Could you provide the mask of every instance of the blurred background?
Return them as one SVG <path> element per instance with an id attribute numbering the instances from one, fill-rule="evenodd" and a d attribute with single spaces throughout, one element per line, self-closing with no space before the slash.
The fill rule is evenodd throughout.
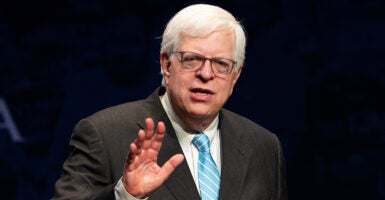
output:
<path id="1" fill-rule="evenodd" d="M 80 119 L 109 106 L 146 97 L 161 83 L 159 60 L 160 37 L 166 23 L 175 12 L 192 3 L 209 3 L 221 6 L 234 14 L 242 23 L 247 31 L 248 43 L 244 71 L 226 107 L 249 118 L 276 133 L 281 140 L 286 158 L 289 193 L 289 199 L 329 199 L 356 199 L 385 200 L 385 0 L 252 0 L 193 1 L 181 0 L 142 0 L 137 2 L 118 0 L 65 0 L 59 1 L 37 0 L 15 0 L 0 2 L 0 199 L 19 200 L 35 200 L 48 199 L 52 196 L 54 183 L 59 176 L 62 164 L 68 153 L 68 142 L 73 127 Z"/>

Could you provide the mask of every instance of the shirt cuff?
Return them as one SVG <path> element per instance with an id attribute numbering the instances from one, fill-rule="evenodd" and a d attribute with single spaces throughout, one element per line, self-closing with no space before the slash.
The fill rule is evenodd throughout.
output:
<path id="1" fill-rule="evenodd" d="M 114 192 L 115 198 L 117 200 L 146 200 L 149 198 L 140 199 L 136 198 L 127 192 L 123 185 L 122 179 L 121 177 L 114 188 Z"/>

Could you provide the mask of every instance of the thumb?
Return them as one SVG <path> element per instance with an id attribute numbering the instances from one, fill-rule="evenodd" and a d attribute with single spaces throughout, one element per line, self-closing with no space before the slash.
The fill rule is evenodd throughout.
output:
<path id="1" fill-rule="evenodd" d="M 181 154 L 177 154 L 173 156 L 161 167 L 161 177 L 162 175 L 165 179 L 169 177 L 172 172 L 183 162 L 184 158 L 185 157 Z"/>

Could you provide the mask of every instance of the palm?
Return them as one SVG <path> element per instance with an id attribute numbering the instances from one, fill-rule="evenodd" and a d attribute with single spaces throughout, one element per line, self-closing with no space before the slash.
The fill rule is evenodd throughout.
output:
<path id="1" fill-rule="evenodd" d="M 131 144 L 129 153 L 127 157 L 123 177 L 125 187 L 127 191 L 132 195 L 139 198 L 144 197 L 159 187 L 169 176 L 174 170 L 183 160 L 183 156 L 179 154 L 175 155 L 168 160 L 162 167 L 157 164 L 157 159 L 165 134 L 165 127 L 163 123 L 159 121 L 155 134 L 154 133 L 154 124 L 152 119 L 148 118 L 146 121 L 146 126 L 145 130 L 140 130 L 137 139 Z"/>

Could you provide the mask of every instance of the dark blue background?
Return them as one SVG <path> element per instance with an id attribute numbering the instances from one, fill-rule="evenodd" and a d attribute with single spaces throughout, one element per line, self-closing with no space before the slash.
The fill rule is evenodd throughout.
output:
<path id="1" fill-rule="evenodd" d="M 242 21 L 248 34 L 248 42 L 245 67 L 234 93 L 226 107 L 246 116 L 276 133 L 281 139 L 286 157 L 289 192 L 290 199 L 361 199 L 385 199 L 385 20 L 385 2 L 381 0 L 241 0 L 213 1 L 142 0 L 134 3 L 127 0 L 65 0 L 59 1 L 37 0 L 15 0 L 0 2 L 0 98 L 5 99 L 20 132 L 24 138 L 24 142 L 13 142 L 6 130 L 0 130 L 0 199 L 47 199 L 52 195 L 54 182 L 59 176 L 62 163 L 68 152 L 68 141 L 73 127 L 78 120 L 100 109 L 116 104 L 146 97 L 160 84 L 159 65 L 160 37 L 165 24 L 176 11 L 191 3 L 203 2 L 217 4 L 230 11 Z"/>

